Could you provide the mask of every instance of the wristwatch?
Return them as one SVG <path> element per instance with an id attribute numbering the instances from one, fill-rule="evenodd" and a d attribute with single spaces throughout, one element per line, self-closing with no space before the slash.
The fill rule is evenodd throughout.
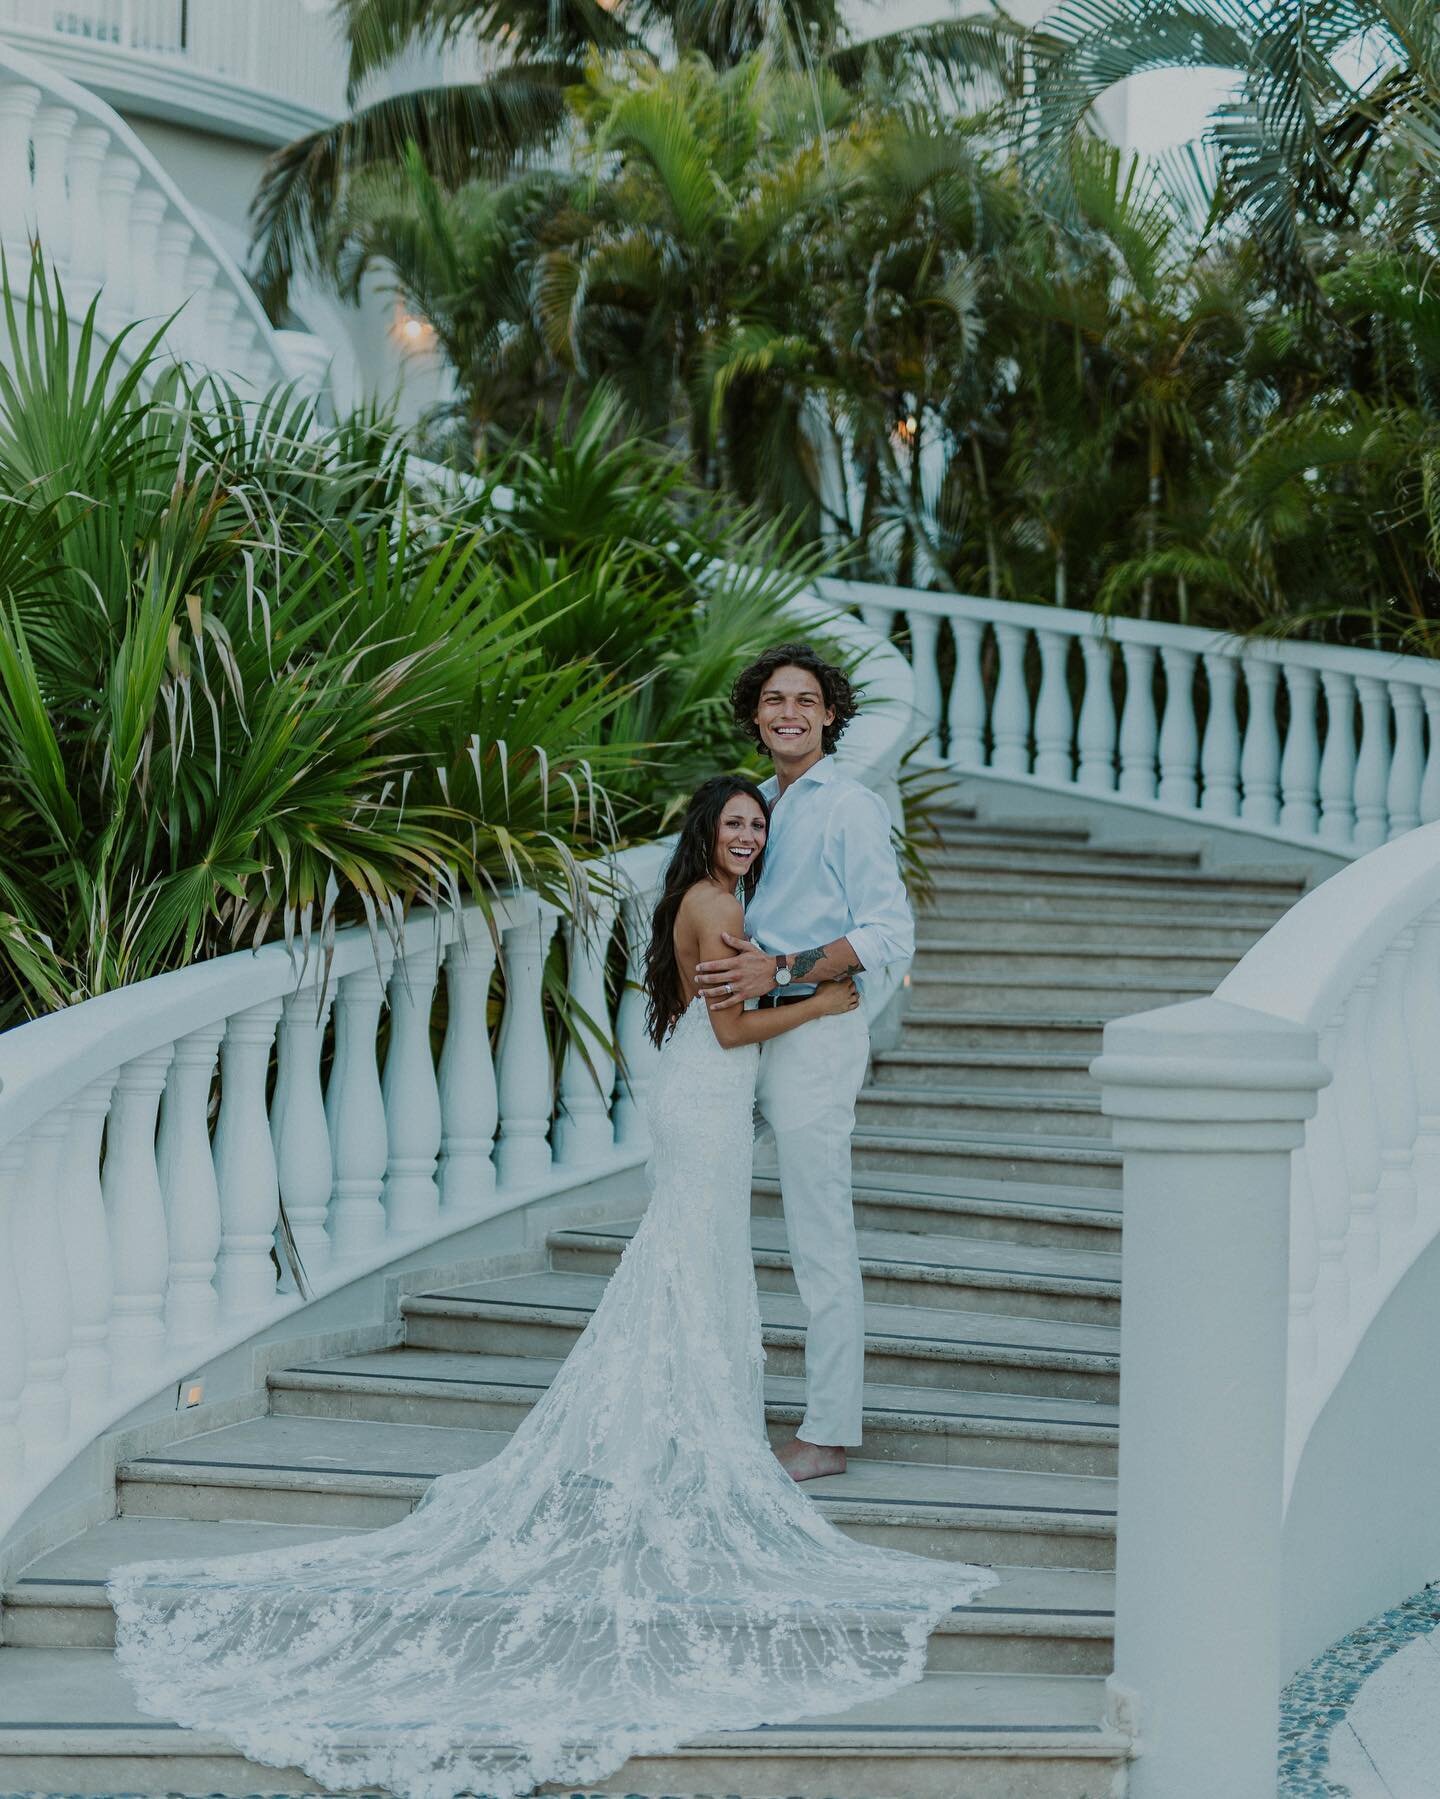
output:
<path id="1" fill-rule="evenodd" d="M 776 955 L 775 960 L 776 967 L 775 978 L 775 985 L 782 988 L 788 986 L 793 978 L 791 971 L 786 964 L 786 957 L 784 953 Z"/>

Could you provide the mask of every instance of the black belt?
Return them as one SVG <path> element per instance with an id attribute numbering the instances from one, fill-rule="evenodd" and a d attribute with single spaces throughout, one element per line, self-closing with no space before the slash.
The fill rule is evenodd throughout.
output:
<path id="1" fill-rule="evenodd" d="M 759 1008 L 767 1009 L 792 1004 L 800 1003 L 812 996 L 811 992 L 791 993 L 782 991 L 769 993 L 760 997 L 757 1003 Z"/>

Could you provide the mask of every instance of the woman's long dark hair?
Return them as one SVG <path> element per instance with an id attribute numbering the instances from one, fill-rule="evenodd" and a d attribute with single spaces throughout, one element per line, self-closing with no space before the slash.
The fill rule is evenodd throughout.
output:
<path id="1" fill-rule="evenodd" d="M 675 923 L 682 900 L 691 887 L 712 875 L 716 834 L 726 805 L 738 793 L 753 801 L 765 815 L 768 830 L 770 807 L 757 786 L 744 777 L 718 776 L 706 780 L 692 796 L 680 828 L 678 842 L 664 876 L 654 914 L 651 936 L 645 960 L 644 986 L 647 998 L 647 1032 L 658 1047 L 686 1004 L 673 937 Z M 763 854 L 752 865 L 743 878 L 744 895 L 748 901 L 760 873 Z"/>

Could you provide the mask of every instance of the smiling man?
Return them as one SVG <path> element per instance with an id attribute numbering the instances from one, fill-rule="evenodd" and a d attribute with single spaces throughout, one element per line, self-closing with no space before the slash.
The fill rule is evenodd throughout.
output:
<path id="1" fill-rule="evenodd" d="M 747 1002 L 780 1006 L 803 997 L 822 981 L 863 974 L 914 954 L 913 921 L 893 848 L 888 810 L 878 796 L 838 770 L 832 751 L 859 707 L 847 676 L 805 644 L 785 644 L 768 651 L 737 677 L 731 696 L 736 719 L 772 757 L 775 773 L 761 788 L 773 807 L 763 873 L 745 914 L 749 940 L 725 936 L 735 955 L 697 966 L 697 981 L 713 1011 Z M 861 1443 L 863 1396 L 863 1292 L 853 1220 L 850 1154 L 856 1099 L 868 1065 L 869 1039 L 863 1009 L 811 1022 L 763 1045 L 756 1100 L 775 1134 L 787 1234 L 799 1292 L 808 1314 L 806 1354 L 807 1406 L 798 1434 L 777 1453 L 797 1481 L 844 1470 L 847 1449 Z"/>

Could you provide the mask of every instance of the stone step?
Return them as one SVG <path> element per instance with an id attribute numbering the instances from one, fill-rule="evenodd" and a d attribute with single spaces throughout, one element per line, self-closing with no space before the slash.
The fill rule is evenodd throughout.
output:
<path id="1" fill-rule="evenodd" d="M 1010 1180 L 1119 1191 L 1123 1166 L 1118 1152 L 1092 1137 L 1067 1135 L 1019 1139 L 1012 1133 L 883 1131 L 868 1125 L 852 1138 L 852 1162 L 859 1178 L 866 1183 L 874 1175 L 922 1173 L 956 1177 L 978 1177 L 992 1181 Z"/>
<path id="2" fill-rule="evenodd" d="M 1103 1726 L 1104 1682 L 1099 1675 L 935 1672 L 902 1691 L 829 1718 L 698 1739 L 678 1754 L 637 1757 L 586 1792 L 691 1799 L 716 1793 L 785 1794 L 800 1799 L 957 1799 L 1071 1799 L 1120 1791 L 1130 1744 Z M 323 1791 L 302 1774 L 253 1763 L 218 1739 L 164 1725 L 140 1713 L 113 1656 L 103 1649 L 0 1649 L 0 1789 L 22 1793 L 213 1795 L 217 1799 Z"/>
<path id="3" fill-rule="evenodd" d="M 1068 842 L 1053 837 L 1034 842 L 976 832 L 945 838 L 940 848 L 926 852 L 926 864 L 934 872 L 993 866 L 1049 872 L 1074 872 L 1090 875 L 1106 875 L 1119 868 L 1172 878 L 1201 869 L 1202 859 L 1198 849 L 1098 845 L 1087 840 Z"/>
<path id="4" fill-rule="evenodd" d="M 1005 1052 L 1038 1050 L 1083 1053 L 1088 1061 L 1100 1053 L 1106 1014 L 1098 1010 L 1087 1012 L 1063 1005 L 1050 1014 L 1019 1015 L 1011 1008 L 979 1009 L 969 1006 L 937 1007 L 928 992 L 921 990 L 903 1017 L 900 1047 L 908 1049 L 939 1048 Z"/>
<path id="5" fill-rule="evenodd" d="M 934 822 L 941 846 L 977 841 L 1011 842 L 1038 839 L 1069 845 L 1087 843 L 1092 835 L 1087 825 L 1063 816 L 1014 819 L 984 818 L 972 809 L 967 811 L 946 811 L 935 815 Z"/>
<path id="6" fill-rule="evenodd" d="M 121 1515 L 370 1528 L 406 1515 L 436 1476 L 479 1465 L 497 1455 L 561 1365 L 531 1357 L 464 1358 L 406 1349 L 280 1371 L 270 1376 L 273 1413 L 125 1461 L 116 1472 Z M 1113 1566 L 1115 1427 L 1114 1406 L 1016 1396 L 950 1395 L 920 1411 L 917 1390 L 867 1388 L 866 1445 L 844 1474 L 806 1483 L 827 1517 L 850 1537 L 947 1559 L 995 1565 L 1107 1568 Z M 767 1405 L 774 1439 L 790 1437 L 800 1417 L 800 1385 L 794 1381 Z"/>
<path id="7" fill-rule="evenodd" d="M 1017 973 L 998 978 L 983 968 L 958 968 L 954 974 L 938 975 L 920 966 L 924 957 L 917 957 L 915 983 L 927 1006 L 936 1010 L 1010 1011 L 1015 1016 L 1063 1016 L 1081 1012 L 1109 1019 L 1212 995 L 1220 977 L 1146 975 L 1115 978 L 1101 965 L 1091 974 L 1074 973 L 1068 978 Z"/>
<path id="8" fill-rule="evenodd" d="M 1291 905 L 1305 892 L 1304 876 L 1294 871 L 1185 868 L 1181 870 L 1093 861 L 1087 864 L 1056 857 L 1027 860 L 1023 866 L 1009 852 L 977 850 L 962 858 L 926 860 L 936 892 L 1026 896 L 1037 902 L 1045 895 L 1062 895 L 1073 905 L 1096 899 L 1143 899 L 1159 904 L 1178 894 L 1184 903 L 1198 905 L 1208 896 L 1224 906 Z"/>
<path id="9" fill-rule="evenodd" d="M 957 1082 L 953 1085 L 879 1085 L 865 1088 L 857 1098 L 857 1127 L 862 1130 L 1010 1133 L 1023 1142 L 1034 1136 L 1073 1136 L 1108 1142 L 1111 1122 L 1100 1110 L 1100 1089 L 1093 1082 L 1089 1090 L 1071 1093 L 989 1087 L 970 1088 Z"/>
<path id="10" fill-rule="evenodd" d="M 857 1234 L 866 1298 L 878 1302 L 1115 1324 L 1119 1318 L 1119 1255 L 980 1238 L 947 1237 L 925 1242 L 903 1232 L 861 1229 Z M 556 1270 L 608 1276 L 640 1223 L 636 1220 L 611 1225 L 555 1231 L 548 1239 L 550 1264 Z M 796 1292 L 784 1223 L 778 1218 L 752 1217 L 751 1238 L 757 1282 L 763 1291 Z"/>
<path id="11" fill-rule="evenodd" d="M 956 1087 L 977 1091 L 1033 1092 L 1051 1094 L 1098 1094 L 1098 1087 L 1088 1071 L 1094 1054 L 1089 1050 L 1018 1050 L 906 1047 L 875 1053 L 870 1079 L 873 1087 L 929 1087 L 946 1090 Z"/>
<path id="12" fill-rule="evenodd" d="M 948 892 L 935 903 L 925 905 L 916 915 L 919 948 L 926 950 L 947 939 L 963 937 L 995 949 L 1046 949 L 1058 942 L 1108 947 L 1118 943 L 1157 946 L 1175 945 L 1237 960 L 1272 927 L 1283 912 L 1268 916 L 1226 914 L 1193 916 L 1178 909 L 1100 913 L 1058 905 L 1034 904 L 1022 913 L 986 897 Z"/>
<path id="13" fill-rule="evenodd" d="M 1187 988 L 1198 982 L 1212 990 L 1234 967 L 1236 956 L 1182 944 L 1140 945 L 1125 939 L 1121 948 L 1115 943 L 1067 943 L 1057 936 L 1047 949 L 1028 945 L 1002 946 L 968 937 L 931 937 L 921 944 L 913 964 L 915 984 L 924 992 L 941 982 L 1010 983 L 1023 978 L 1027 985 L 1046 982 L 1065 992 L 1073 976 L 1081 986 L 1104 978 L 1114 987 L 1152 988 L 1175 982 Z"/>
<path id="14" fill-rule="evenodd" d="M 925 1389 L 1012 1392 L 1111 1400 L 1118 1382 L 1118 1329 L 1103 1324 L 866 1302 L 866 1372 L 877 1382 Z M 564 1357 L 588 1323 L 606 1288 L 603 1276 L 552 1271 L 522 1274 L 401 1298 L 407 1345 L 419 1349 L 511 1356 Z M 769 1373 L 803 1375 L 806 1313 L 798 1297 L 782 1292 L 761 1292 L 759 1308 Z"/>
<path id="15" fill-rule="evenodd" d="M 995 1240 L 1014 1245 L 1050 1246 L 1118 1253 L 1121 1227 L 1120 1196 L 1092 1188 L 916 1173 L 888 1176 L 879 1172 L 858 1176 L 852 1190 L 857 1226 L 890 1234 Z M 778 1218 L 783 1210 L 779 1184 L 774 1175 L 761 1173 L 753 1182 L 752 1210 L 760 1216 Z"/>
<path id="16" fill-rule="evenodd" d="M 228 1555 L 277 1551 L 341 1534 L 333 1527 L 135 1515 L 110 1519 L 35 1561 L 0 1594 L 5 1645 L 26 1648 L 111 1648 L 114 1642 L 114 1617 L 104 1587 L 111 1572 L 130 1562 L 165 1558 L 192 1559 L 208 1564 Z M 931 1635 L 927 1667 L 942 1671 L 1108 1673 L 1113 1650 L 1113 1576 L 1109 1571 L 1060 1568 L 1000 1567 L 1000 1584 L 982 1594 L 973 1606 L 955 1609 Z"/>

